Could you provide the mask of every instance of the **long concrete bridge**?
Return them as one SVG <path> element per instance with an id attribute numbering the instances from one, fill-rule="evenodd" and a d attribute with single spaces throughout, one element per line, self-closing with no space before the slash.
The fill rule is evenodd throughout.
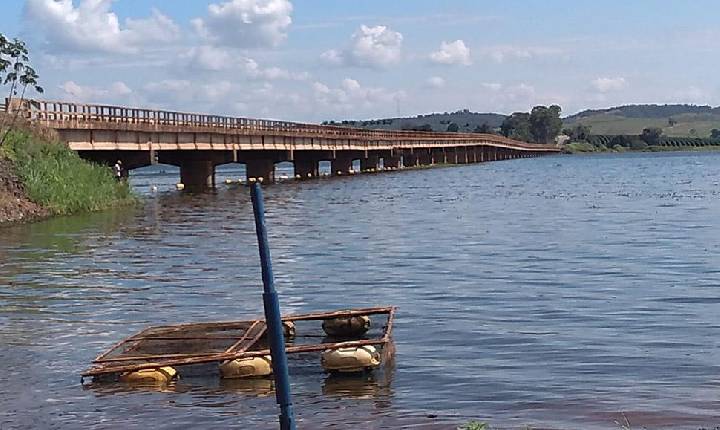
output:
<path id="1" fill-rule="evenodd" d="M 560 152 L 557 146 L 530 144 L 491 134 L 369 130 L 365 129 L 176 112 L 115 106 L 31 100 L 18 107 L 26 117 L 57 131 L 61 139 L 84 158 L 111 165 L 120 159 L 128 170 L 158 163 L 174 165 L 180 168 L 181 182 L 188 187 L 200 188 L 215 186 L 215 166 L 227 163 L 245 163 L 248 178 L 259 177 L 273 181 L 276 162 L 293 162 L 296 176 L 303 178 L 318 176 L 320 161 L 330 161 L 332 175 L 344 175 L 351 171 L 354 160 L 359 160 L 361 171 L 378 171 L 381 162 L 383 170 L 438 164 L 462 164 L 541 156 Z"/>

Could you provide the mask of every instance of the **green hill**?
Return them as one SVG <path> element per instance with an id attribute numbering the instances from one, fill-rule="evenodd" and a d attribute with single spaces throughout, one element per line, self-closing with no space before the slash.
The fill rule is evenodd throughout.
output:
<path id="1" fill-rule="evenodd" d="M 506 117 L 505 115 L 494 113 L 476 113 L 465 109 L 454 112 L 435 113 L 420 115 L 413 117 L 404 117 L 380 119 L 368 120 L 357 120 L 327 121 L 323 124 L 331 124 L 372 129 L 399 130 L 417 129 L 424 126 L 426 129 L 429 124 L 433 131 L 446 131 L 451 122 L 457 124 L 460 132 L 471 132 L 485 124 L 492 129 L 499 128 Z"/>
<path id="2" fill-rule="evenodd" d="M 658 127 L 663 129 L 664 135 L 674 137 L 709 137 L 712 129 L 720 129 L 720 107 L 674 104 L 672 105 L 629 105 L 597 110 L 587 110 L 565 118 L 563 126 L 568 127 L 578 124 L 592 126 L 591 133 L 603 135 L 634 135 L 641 134 L 643 129 L 649 127 Z"/>

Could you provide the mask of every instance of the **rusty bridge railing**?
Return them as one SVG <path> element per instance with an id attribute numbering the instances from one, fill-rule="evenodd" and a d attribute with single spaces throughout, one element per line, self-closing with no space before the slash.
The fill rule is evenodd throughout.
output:
<path id="1" fill-rule="evenodd" d="M 516 147 L 541 151 L 558 151 L 557 146 L 525 143 L 492 134 L 377 130 L 330 125 L 321 125 L 304 123 L 169 111 L 98 104 L 85 104 L 56 101 L 26 100 L 20 108 L 28 119 L 42 123 L 52 128 L 61 129 L 96 127 L 101 125 L 116 129 L 121 123 L 130 128 L 148 127 L 170 131 L 168 128 L 192 128 L 194 132 L 200 129 L 210 132 L 222 131 L 237 134 L 274 134 L 376 141 L 421 141 L 436 140 L 459 141 L 484 141 Z"/>

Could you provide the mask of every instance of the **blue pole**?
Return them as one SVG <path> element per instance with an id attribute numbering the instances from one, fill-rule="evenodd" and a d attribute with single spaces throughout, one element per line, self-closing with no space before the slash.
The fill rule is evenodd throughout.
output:
<path id="1" fill-rule="evenodd" d="M 296 430 L 289 380 L 289 375 L 281 316 L 278 296 L 274 286 L 274 280 L 264 214 L 264 202 L 262 190 L 258 182 L 253 182 L 250 187 L 262 270 L 262 276 L 264 288 L 263 297 L 264 309 L 270 345 L 272 364 L 276 388 L 276 400 L 280 408 L 279 424 L 281 430 Z"/>

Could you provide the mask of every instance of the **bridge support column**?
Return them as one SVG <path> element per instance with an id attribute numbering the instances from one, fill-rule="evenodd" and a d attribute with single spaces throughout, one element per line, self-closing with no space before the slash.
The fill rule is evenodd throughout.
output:
<path id="1" fill-rule="evenodd" d="M 360 168 L 361 172 L 372 172 L 377 171 L 378 167 L 379 158 L 377 154 L 369 153 L 367 158 L 360 158 Z"/>
<path id="2" fill-rule="evenodd" d="M 336 175 L 344 175 L 348 173 L 352 168 L 352 162 L 353 160 L 351 156 L 338 155 L 336 158 L 331 160 L 331 174 L 335 176 Z"/>
<path id="3" fill-rule="evenodd" d="M 469 147 L 467 148 L 468 154 L 468 158 L 470 163 L 477 163 L 478 161 L 478 152 L 477 147 L 473 146 L 474 147 Z"/>
<path id="4" fill-rule="evenodd" d="M 444 149 L 440 148 L 441 149 L 431 149 L 431 156 L 434 164 L 444 164 L 447 162 L 445 153 Z"/>
<path id="5" fill-rule="evenodd" d="M 300 176 L 301 179 L 313 178 L 319 176 L 319 161 L 314 159 L 297 159 L 293 161 L 294 165 L 294 170 L 296 177 Z"/>
<path id="6" fill-rule="evenodd" d="M 248 180 L 251 178 L 263 178 L 264 181 L 269 182 L 273 182 L 275 179 L 275 169 L 274 160 L 267 158 L 269 159 L 254 159 L 246 160 L 246 175 Z"/>
<path id="7" fill-rule="evenodd" d="M 465 147 L 458 147 L 457 150 L 456 154 L 458 164 L 466 164 L 468 163 L 467 152 L 467 148 Z"/>
<path id="8" fill-rule="evenodd" d="M 400 165 L 400 157 L 398 156 L 385 156 L 387 157 L 383 157 L 383 168 L 386 169 L 398 169 Z"/>
<path id="9" fill-rule="evenodd" d="M 180 169 L 181 183 L 183 183 L 188 190 L 200 190 L 215 187 L 215 166 L 213 162 L 209 160 L 186 160 L 180 164 Z"/>
<path id="10" fill-rule="evenodd" d="M 403 163 L 403 167 L 409 168 L 416 167 L 418 164 L 418 158 L 416 153 L 413 153 L 409 151 L 407 151 L 403 153 L 402 159 Z"/>
<path id="11" fill-rule="evenodd" d="M 420 165 L 425 166 L 434 164 L 432 156 L 430 151 L 426 149 L 419 149 L 414 151 L 417 158 L 417 164 Z"/>

